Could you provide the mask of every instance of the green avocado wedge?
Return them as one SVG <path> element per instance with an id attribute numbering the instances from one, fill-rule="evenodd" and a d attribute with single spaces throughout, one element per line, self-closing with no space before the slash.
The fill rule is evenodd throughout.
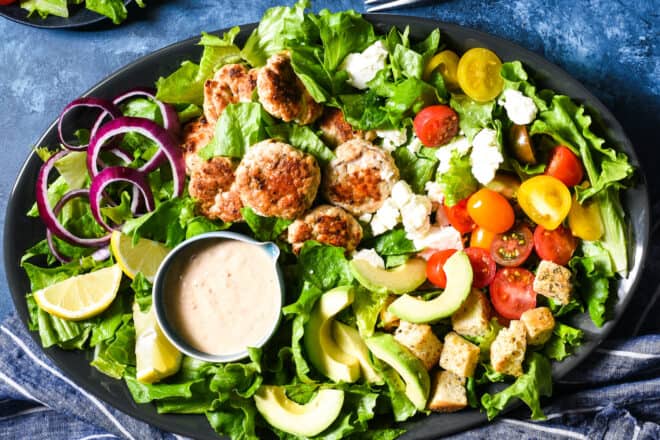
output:
<path id="1" fill-rule="evenodd" d="M 406 385 L 405 393 L 408 398 L 419 411 L 425 410 L 430 390 L 430 378 L 428 373 L 421 360 L 415 356 L 407 349 L 397 342 L 392 335 L 384 333 L 378 333 L 373 336 L 365 339 L 365 343 L 374 356 L 392 367 L 401 377 Z"/>
<path id="2" fill-rule="evenodd" d="M 469 258 L 465 252 L 457 251 L 444 263 L 444 270 L 447 275 L 447 285 L 443 293 L 434 299 L 427 301 L 408 295 L 404 295 L 397 299 L 389 306 L 388 311 L 401 319 L 414 323 L 431 323 L 450 316 L 460 307 L 470 293 L 473 279 L 473 273 Z"/>
<path id="3" fill-rule="evenodd" d="M 340 390 L 328 389 L 321 389 L 304 405 L 299 404 L 287 397 L 284 387 L 271 385 L 262 385 L 254 396 L 256 408 L 268 423 L 281 430 L 300 437 L 312 437 L 318 435 L 332 424 L 340 413 L 344 400 L 344 392 Z"/>
<path id="4" fill-rule="evenodd" d="M 351 260 L 349 265 L 352 273 L 359 283 L 370 291 L 379 292 L 389 292 L 397 294 L 401 294 L 414 291 L 416 289 L 426 281 L 426 262 L 420 258 L 411 258 L 401 265 L 393 269 L 384 269 L 377 267 L 362 259 Z"/>
<path id="5" fill-rule="evenodd" d="M 332 334 L 333 317 L 352 303 L 354 299 L 354 292 L 351 286 L 340 286 L 325 293 L 319 298 L 306 324 L 303 339 L 305 350 L 311 362 L 318 371 L 335 382 L 345 382 L 349 383 L 357 381 L 360 376 L 360 362 L 356 357 L 345 352 L 335 341 Z"/>
<path id="6" fill-rule="evenodd" d="M 333 321 L 332 326 L 332 332 L 334 339 L 337 344 L 344 352 L 357 358 L 360 365 L 362 375 L 368 383 L 382 384 L 383 380 L 374 368 L 371 362 L 368 349 L 357 329 L 337 321 Z"/>

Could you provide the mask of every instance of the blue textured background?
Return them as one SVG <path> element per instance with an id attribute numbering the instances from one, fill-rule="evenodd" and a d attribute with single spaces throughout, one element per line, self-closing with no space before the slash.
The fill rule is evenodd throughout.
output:
<path id="1" fill-rule="evenodd" d="M 632 0 L 627 2 L 562 0 L 496 1 L 456 0 L 435 2 L 427 6 L 397 10 L 392 12 L 450 21 L 501 36 L 538 53 L 566 70 L 585 85 L 611 109 L 634 144 L 649 180 L 653 205 L 657 206 L 660 199 L 660 175 L 654 167 L 660 157 L 658 139 L 660 104 L 660 1 Z M 144 10 L 131 9 L 129 20 L 119 27 L 105 24 L 92 29 L 64 31 L 35 29 L 0 19 L 0 34 L 3 41 L 0 47 L 0 150 L 2 157 L 0 176 L 0 226 L 4 227 L 4 214 L 8 197 L 20 167 L 33 145 L 66 104 L 102 79 L 129 62 L 166 45 L 208 31 L 258 20 L 266 8 L 285 1 L 174 0 L 166 1 L 147 0 L 149 7 Z M 12 312 L 13 308 L 2 266 L 0 280 L 0 320 Z M 362 1 L 325 1 L 314 1 L 314 10 L 326 7 L 336 10 L 351 8 L 364 12 Z M 650 262 L 647 271 L 648 285 L 653 285 L 658 267 L 657 262 Z M 647 299 L 639 298 L 630 307 L 640 309 L 646 305 Z"/>

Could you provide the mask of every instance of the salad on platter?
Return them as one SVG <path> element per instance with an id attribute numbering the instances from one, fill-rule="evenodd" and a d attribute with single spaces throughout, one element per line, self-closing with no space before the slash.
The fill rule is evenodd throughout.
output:
<path id="1" fill-rule="evenodd" d="M 43 160 L 36 186 L 36 203 L 27 215 L 43 219 L 47 236 L 26 251 L 21 263 L 32 285 L 27 298 L 30 329 L 39 333 L 43 347 L 93 351 L 92 367 L 125 383 L 137 403 L 155 405 L 158 413 L 201 414 L 218 433 L 235 438 L 259 438 L 269 431 L 282 438 L 394 438 L 405 432 L 403 421 L 473 407 L 494 418 L 514 400 L 526 403 L 533 419 L 544 419 L 540 398 L 552 394 L 552 363 L 569 357 L 583 341 L 584 331 L 568 324 L 572 315 L 587 314 L 598 328 L 608 320 L 616 298 L 611 285 L 628 272 L 627 227 L 620 197 L 635 172 L 628 159 L 591 130 L 592 118 L 568 96 L 537 88 L 521 61 L 504 62 L 490 49 L 478 47 L 459 54 L 445 45 L 439 29 L 414 42 L 407 27 L 380 34 L 356 11 L 310 13 L 305 1 L 269 9 L 241 48 L 235 42 L 238 26 L 221 36 L 202 34 L 202 58 L 186 62 L 151 88 L 120 91 L 115 99 L 78 98 L 65 108 L 58 122 L 60 145 L 35 149 Z M 161 261 L 179 243 L 203 233 L 227 229 L 277 244 L 286 291 L 280 326 L 264 346 L 249 348 L 247 360 L 214 364 L 180 354 L 160 329 L 152 308 L 152 285 Z"/>
<path id="2" fill-rule="evenodd" d="M 18 3 L 20 7 L 28 12 L 28 17 L 36 14 L 43 19 L 51 15 L 64 18 L 69 18 L 71 12 L 71 8 L 83 4 L 85 9 L 92 11 L 109 18 L 115 24 L 119 24 L 127 18 L 128 13 L 125 0 L 0 0 L 0 6 L 9 5 L 14 3 Z M 139 7 L 146 7 L 144 0 L 135 0 Z"/>

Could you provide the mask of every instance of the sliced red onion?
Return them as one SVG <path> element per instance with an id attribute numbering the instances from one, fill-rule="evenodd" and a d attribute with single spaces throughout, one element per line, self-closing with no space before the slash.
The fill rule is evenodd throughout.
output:
<path id="1" fill-rule="evenodd" d="M 90 203 L 91 212 L 96 221 L 104 228 L 110 232 L 114 229 L 104 221 L 101 211 L 101 203 L 103 199 L 103 193 L 105 188 L 112 183 L 121 181 L 133 184 L 141 193 L 144 199 L 147 211 L 152 211 L 154 208 L 154 201 L 151 189 L 143 173 L 135 169 L 119 166 L 106 168 L 98 173 L 92 180 L 89 191 Z"/>
<path id="2" fill-rule="evenodd" d="M 90 139 L 95 134 L 106 115 L 110 115 L 112 118 L 116 118 L 122 115 L 121 111 L 111 102 L 104 99 L 92 97 L 85 97 L 81 98 L 78 98 L 67 105 L 62 112 L 58 120 L 58 133 L 61 144 L 67 149 L 77 151 L 85 150 L 89 145 L 72 145 L 66 142 L 63 132 L 63 122 L 66 115 L 75 108 L 80 107 L 98 108 L 102 110 L 101 114 L 90 130 Z"/>
<path id="3" fill-rule="evenodd" d="M 107 260 L 110 256 L 111 255 L 108 245 L 97 250 L 93 253 L 92 252 L 91 256 L 96 262 Z"/>
<path id="4" fill-rule="evenodd" d="M 46 236 L 48 247 L 51 253 L 60 263 L 65 264 L 70 262 L 72 259 L 60 253 L 56 246 L 54 242 L 53 235 L 49 228 L 46 231 Z"/>
<path id="5" fill-rule="evenodd" d="M 59 222 L 56 212 L 50 205 L 48 198 L 48 177 L 56 161 L 68 154 L 68 151 L 64 150 L 50 157 L 42 166 L 37 176 L 36 195 L 36 200 L 39 213 L 48 230 L 54 235 L 63 240 L 75 245 L 87 247 L 98 247 L 106 245 L 109 241 L 110 235 L 98 238 L 84 238 L 76 236 L 69 231 Z M 83 191 L 86 195 L 88 190 L 78 190 L 67 193 L 56 205 L 60 209 L 71 198 L 84 196 L 79 191 Z"/>
<path id="6" fill-rule="evenodd" d="M 121 117 L 112 120 L 102 126 L 91 140 L 87 155 L 87 164 L 90 175 L 94 178 L 99 173 L 97 161 L 100 151 L 109 140 L 118 135 L 132 132 L 136 132 L 150 139 L 158 145 L 159 151 L 170 163 L 172 171 L 174 188 L 174 196 L 177 197 L 183 194 L 185 182 L 185 169 L 182 149 L 178 147 L 177 143 L 170 132 L 149 119 L 130 117 Z M 154 161 L 153 159 L 139 170 L 145 173 L 152 171 L 147 165 Z"/>

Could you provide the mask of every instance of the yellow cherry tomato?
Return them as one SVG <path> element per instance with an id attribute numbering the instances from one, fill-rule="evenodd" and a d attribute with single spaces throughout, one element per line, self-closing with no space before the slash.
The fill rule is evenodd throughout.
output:
<path id="1" fill-rule="evenodd" d="M 580 204 L 577 200 L 576 196 L 573 196 L 571 208 L 568 215 L 568 221 L 569 227 L 573 235 L 588 241 L 596 241 L 603 235 L 604 231 L 600 211 L 598 204 L 590 201 Z"/>
<path id="2" fill-rule="evenodd" d="M 492 242 L 497 234 L 477 225 L 477 227 L 471 232 L 470 243 L 470 247 L 476 247 L 484 249 L 490 251 Z"/>
<path id="3" fill-rule="evenodd" d="M 450 50 L 445 50 L 433 56 L 426 65 L 425 67 L 423 76 L 424 80 L 429 80 L 434 71 L 438 71 L 442 76 L 447 88 L 455 90 L 459 88 L 457 76 L 457 70 L 459 59 L 458 55 L 454 52 Z"/>
<path id="4" fill-rule="evenodd" d="M 458 83 L 467 96 L 479 102 L 486 102 L 494 99 L 502 92 L 503 86 L 503 80 L 500 74 L 502 63 L 495 53 L 485 48 L 474 48 L 469 50 L 460 58 L 457 69 L 457 73 Z"/>
<path id="5" fill-rule="evenodd" d="M 531 220 L 542 226 L 547 230 L 554 230 L 560 225 L 567 216 L 571 208 L 572 199 L 569 189 L 558 179 L 551 176 L 539 175 L 522 182 L 517 194 L 520 207 Z"/>

